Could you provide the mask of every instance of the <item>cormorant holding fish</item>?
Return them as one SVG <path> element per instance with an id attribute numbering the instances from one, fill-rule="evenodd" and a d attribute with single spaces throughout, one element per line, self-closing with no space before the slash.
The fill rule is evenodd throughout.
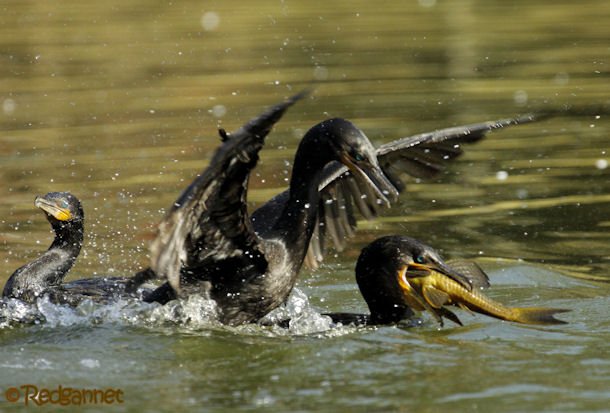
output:
<path id="1" fill-rule="evenodd" d="M 434 249 L 412 238 L 395 235 L 380 238 L 372 242 L 362 250 L 356 265 L 356 280 L 362 295 L 368 305 L 370 314 L 366 315 L 346 313 L 334 313 L 328 314 L 336 323 L 364 325 L 395 324 L 414 316 L 413 310 L 430 312 L 442 327 L 444 317 L 462 326 L 460 319 L 446 307 L 451 305 L 500 319 L 519 323 L 548 325 L 553 324 L 565 324 L 563 320 L 556 319 L 553 315 L 570 310 L 537 307 L 527 308 L 507 307 L 484 296 L 480 290 L 489 286 L 488 276 L 475 263 L 466 261 L 452 261 L 445 263 Z"/>

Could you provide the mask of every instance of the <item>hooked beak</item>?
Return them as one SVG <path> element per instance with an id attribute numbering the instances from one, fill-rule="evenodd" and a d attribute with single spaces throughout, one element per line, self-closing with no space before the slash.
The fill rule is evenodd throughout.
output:
<path id="1" fill-rule="evenodd" d="M 368 194 L 378 199 L 389 207 L 392 201 L 397 199 L 399 194 L 398 191 L 385 175 L 379 166 L 367 162 L 361 166 L 357 164 L 347 155 L 342 155 L 342 161 L 349 169 L 362 187 Z"/>
<path id="2" fill-rule="evenodd" d="M 42 197 L 38 196 L 35 199 L 35 206 L 39 208 L 49 215 L 60 221 L 67 221 L 72 218 L 72 214 L 68 209 L 62 208 Z"/>

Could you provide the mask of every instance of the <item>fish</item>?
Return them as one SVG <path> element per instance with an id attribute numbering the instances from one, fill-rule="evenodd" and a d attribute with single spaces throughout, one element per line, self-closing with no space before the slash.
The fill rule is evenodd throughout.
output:
<path id="1" fill-rule="evenodd" d="M 537 307 L 510 307 L 493 300 L 483 294 L 480 289 L 468 289 L 451 277 L 424 264 L 410 263 L 402 267 L 398 273 L 398 282 L 403 292 L 405 300 L 411 308 L 417 311 L 426 311 L 432 314 L 438 323 L 443 327 L 443 318 L 448 319 L 459 325 L 463 325 L 459 318 L 445 306 L 451 305 L 459 307 L 468 311 L 482 314 L 503 320 L 524 324 L 543 325 L 549 325 L 568 324 L 565 321 L 555 318 L 556 314 L 563 313 L 571 310 L 553 308 Z"/>

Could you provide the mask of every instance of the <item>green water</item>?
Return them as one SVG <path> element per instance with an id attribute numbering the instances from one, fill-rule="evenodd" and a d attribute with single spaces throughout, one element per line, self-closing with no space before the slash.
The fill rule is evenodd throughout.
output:
<path id="1" fill-rule="evenodd" d="M 486 1 L 337 2 L 277 1 L 108 2 L 2 2 L 0 10 L 0 286 L 17 267 L 37 256 L 52 240 L 47 221 L 33 205 L 34 195 L 69 190 L 82 200 L 86 214 L 86 243 L 70 278 L 130 274 L 147 264 L 147 249 L 157 223 L 180 192 L 205 165 L 218 142 L 216 127 L 232 130 L 268 106 L 302 88 L 316 84 L 313 97 L 291 109 L 269 137 L 250 187 L 253 207 L 284 188 L 295 147 L 305 130 L 329 115 L 350 118 L 377 144 L 419 132 L 546 109 L 588 108 L 588 115 L 566 116 L 496 132 L 472 147 L 434 182 L 411 183 L 401 202 L 377 221 L 360 223 L 361 231 L 345 252 L 330 258 L 319 271 L 303 271 L 298 289 L 309 298 L 303 323 L 314 322 L 322 311 L 367 311 L 353 281 L 353 266 L 361 247 L 377 237 L 393 233 L 409 234 L 438 248 L 445 257 L 473 258 L 488 271 L 493 285 L 488 295 L 510 305 L 537 305 L 572 309 L 561 316 L 569 325 L 531 328 L 459 312 L 465 327 L 448 324 L 440 331 L 430 318 L 419 328 L 307 328 L 284 331 L 250 326 L 234 329 L 194 322 L 178 325 L 153 319 L 156 309 L 114 308 L 103 317 L 65 315 L 60 308 L 47 325 L 0 329 L 0 411 L 19 411 L 24 405 L 6 401 L 5 390 L 30 383 L 39 387 L 114 388 L 124 391 L 123 404 L 89 406 L 98 411 L 257 411 L 390 411 L 573 412 L 610 411 L 610 321 L 610 172 L 608 107 L 610 103 L 610 6 L 605 2 Z"/>

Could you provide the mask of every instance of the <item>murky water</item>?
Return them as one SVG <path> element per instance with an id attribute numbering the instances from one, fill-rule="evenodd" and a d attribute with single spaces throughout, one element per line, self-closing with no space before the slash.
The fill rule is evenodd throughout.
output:
<path id="1" fill-rule="evenodd" d="M 295 146 L 305 130 L 328 116 L 342 116 L 355 122 L 378 144 L 417 132 L 569 105 L 588 114 L 561 117 L 492 133 L 433 182 L 412 183 L 399 204 L 377 221 L 364 223 L 349 249 L 314 272 L 303 271 L 298 293 L 284 310 L 298 319 L 289 330 L 251 326 L 225 328 L 200 317 L 210 303 L 191 302 L 169 310 L 123 302 L 109 308 L 83 307 L 74 312 L 40 303 L 50 322 L 43 325 L 0 329 L 0 411 L 19 410 L 24 404 L 6 402 L 5 389 L 31 383 L 39 387 L 116 388 L 125 392 L 121 411 L 168 411 L 183 408 L 206 411 L 275 409 L 281 411 L 337 410 L 396 411 L 610 411 L 609 307 L 610 303 L 610 146 L 608 112 L 610 101 L 610 6 L 604 1 L 564 2 L 422 1 L 383 3 L 344 1 L 319 4 L 303 1 L 219 2 L 4 2 L 0 7 L 0 263 L 0 286 L 13 271 L 48 247 L 52 237 L 43 214 L 32 206 L 35 194 L 68 189 L 82 200 L 86 214 L 86 245 L 69 279 L 105 274 L 129 274 L 147 264 L 147 247 L 157 222 L 182 189 L 205 165 L 217 143 L 216 127 L 232 129 L 292 92 L 316 83 L 315 96 L 292 109 L 271 134 L 251 184 L 253 207 L 284 188 Z M 445 257 L 472 257 L 489 272 L 493 286 L 488 295 L 507 304 L 567 307 L 566 326 L 528 327 L 460 313 L 466 326 L 438 328 L 426 317 L 422 327 L 362 329 L 329 326 L 321 311 L 367 311 L 353 281 L 353 266 L 360 249 L 375 237 L 398 232 L 419 238 L 440 249 Z"/>

